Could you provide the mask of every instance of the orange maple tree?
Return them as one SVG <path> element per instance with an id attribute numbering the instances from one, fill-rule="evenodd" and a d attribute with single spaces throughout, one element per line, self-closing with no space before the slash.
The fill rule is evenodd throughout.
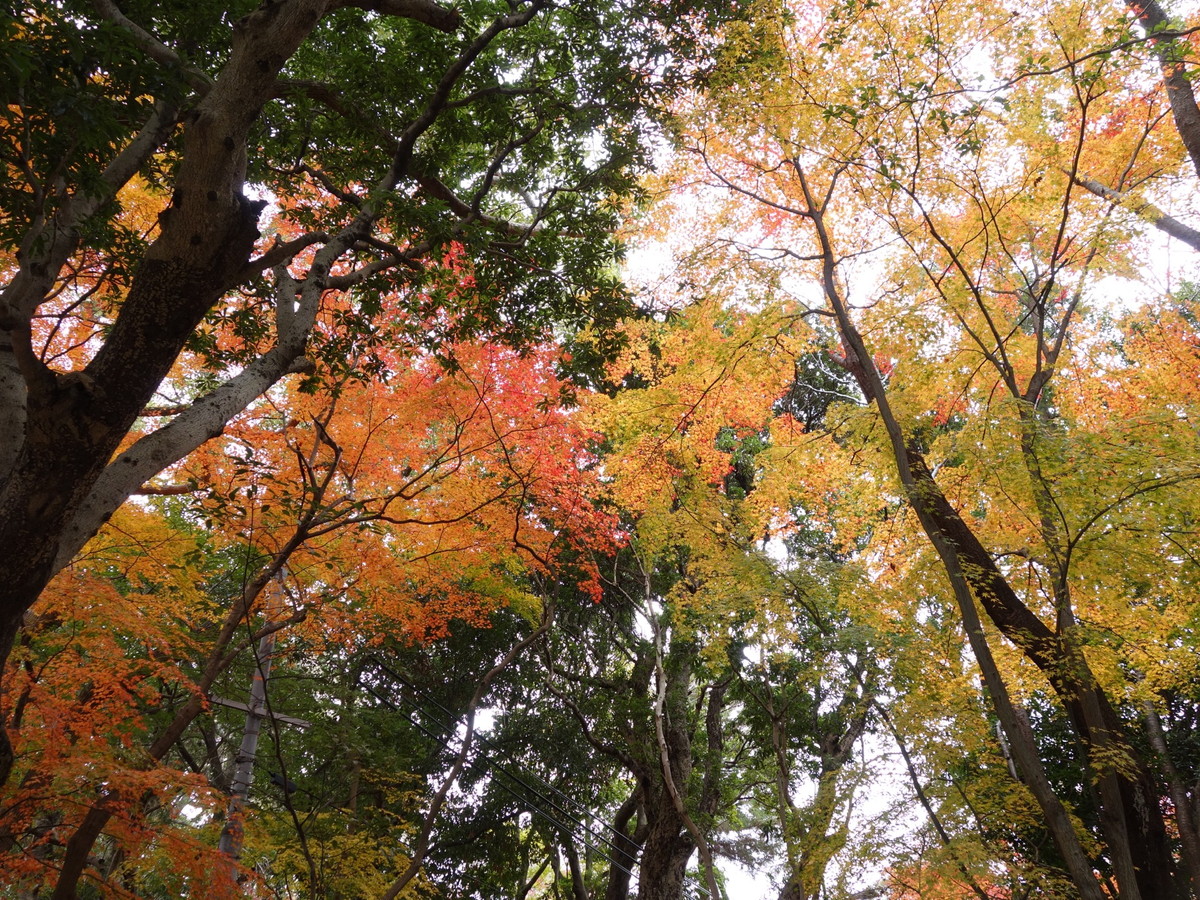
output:
<path id="1" fill-rule="evenodd" d="M 123 509 L 36 606 L 17 654 L 8 711 L 18 753 L 18 778 L 0 821 L 9 852 L 0 857 L 12 883 L 57 882 L 59 896 L 67 896 L 79 876 L 107 885 L 139 883 L 166 859 L 192 859 L 174 883 L 228 884 L 229 868 L 213 855 L 211 815 L 222 803 L 198 773 L 182 771 L 178 740 L 205 709 L 214 683 L 267 630 L 279 630 L 278 654 L 357 651 L 387 641 L 437 641 L 455 621 L 483 627 L 496 609 L 507 606 L 536 621 L 541 604 L 530 579 L 547 576 L 575 581 L 585 593 L 599 591 L 594 555 L 610 552 L 617 538 L 616 520 L 597 503 L 596 438 L 569 406 L 575 391 L 560 377 L 561 351 L 550 342 L 518 350 L 485 341 L 443 342 L 437 355 L 394 338 L 353 350 L 338 366 L 262 398 L 212 441 L 146 489 L 146 502 Z M 286 609 L 266 612 L 263 586 L 286 567 Z M 213 352 L 239 353 L 247 337 L 219 327 L 213 333 Z M 446 259 L 447 289 L 463 288 L 471 277 L 452 248 Z M 332 296 L 324 317 L 331 323 L 342 311 Z M 181 368 L 173 383 L 185 385 L 190 374 Z"/>

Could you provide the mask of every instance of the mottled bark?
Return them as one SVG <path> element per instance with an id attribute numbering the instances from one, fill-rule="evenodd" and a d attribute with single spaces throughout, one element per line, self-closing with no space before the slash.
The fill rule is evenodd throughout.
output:
<path id="1" fill-rule="evenodd" d="M 177 185 L 170 207 L 160 217 L 160 232 L 138 268 L 113 327 L 98 353 L 81 372 L 55 373 L 32 354 L 28 322 L 76 244 L 79 214 L 68 203 L 51 241 L 32 241 L 21 270 L 5 290 L 0 308 L 0 325 L 7 333 L 11 355 L 3 359 L 0 402 L 7 404 L 0 420 L 23 424 L 19 447 L 2 455 L 11 462 L 0 475 L 0 542 L 6 553 L 5 579 L 0 592 L 0 667 L 6 660 L 22 617 L 56 571 L 62 533 L 75 512 L 85 501 L 119 445 L 175 361 L 196 326 L 244 268 L 258 236 L 257 219 L 264 204 L 247 200 L 242 193 L 248 133 L 261 105 L 273 94 L 276 74 L 318 20 L 325 4 L 316 0 L 267 6 L 237 23 L 230 60 L 196 110 L 186 132 Z M 6 780 L 12 765 L 6 734 L 0 752 L 0 782 Z M 23 391 L 12 383 L 14 367 L 24 381 Z M 34 246 L 49 245 L 35 255 Z"/>
<path id="2" fill-rule="evenodd" d="M 652 798 L 647 810 L 651 823 L 640 861 L 638 900 L 679 900 L 682 896 L 687 863 L 695 850 L 695 843 L 664 786 Z"/>
<path id="3" fill-rule="evenodd" d="M 643 802 L 649 827 L 640 862 L 638 900 L 681 900 L 687 864 L 697 846 L 694 829 L 689 827 L 686 797 L 693 770 L 693 751 L 690 718 L 689 697 L 695 652 L 693 645 L 672 639 L 665 657 L 656 666 L 658 693 L 653 714 L 651 746 L 656 748 L 659 766 Z"/>
<path id="4" fill-rule="evenodd" d="M 64 186 L 31 222 L 17 255 L 19 267 L 0 293 L 0 545 L 6 550 L 0 595 L 0 670 L 24 615 L 52 577 L 131 494 L 153 476 L 220 432 L 226 422 L 282 377 L 302 367 L 304 348 L 316 309 L 335 262 L 372 226 L 375 214 L 365 209 L 341 234 L 300 241 L 294 249 L 324 241 L 302 284 L 286 273 L 287 254 L 267 255 L 277 265 L 276 346 L 159 431 L 143 438 L 114 460 L 114 454 L 205 315 L 223 295 L 257 271 L 250 263 L 263 203 L 246 199 L 243 190 L 251 131 L 263 105 L 277 94 L 277 74 L 322 18 L 338 6 L 360 5 L 386 15 L 404 16 L 450 32 L 461 23 L 460 15 L 429 0 L 395 0 L 361 4 L 323 0 L 279 0 L 265 4 L 232 26 L 230 57 L 215 78 L 183 65 L 175 52 L 124 16 L 114 3 L 96 2 L 98 13 L 127 35 L 139 52 L 167 67 L 177 68 L 195 93 L 185 118 L 176 106 L 160 102 L 141 129 L 112 157 L 96 185 L 71 197 Z M 52 371 L 32 350 L 30 322 L 41 304 L 53 294 L 64 266 L 80 248 L 80 228 L 113 198 L 180 127 L 183 142 L 170 204 L 160 215 L 158 234 L 135 270 L 113 324 L 93 358 L 82 370 L 66 373 Z M 495 35 L 529 20 L 529 15 L 507 17 L 468 46 L 402 137 L 406 153 L 446 105 L 449 88 Z M 13 764 L 7 733 L 0 729 L 0 784 L 6 780 Z M 398 160 L 381 190 L 390 190 L 404 171 Z"/>

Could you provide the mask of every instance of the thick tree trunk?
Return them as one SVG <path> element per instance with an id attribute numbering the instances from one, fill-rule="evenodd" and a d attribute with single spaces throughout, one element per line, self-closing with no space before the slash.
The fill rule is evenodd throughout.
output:
<path id="1" fill-rule="evenodd" d="M 695 653 L 694 645 L 672 639 L 666 657 L 656 664 L 659 693 L 654 712 L 655 735 L 651 739 L 661 762 L 656 768 L 653 789 L 647 792 L 644 803 L 649 828 L 640 863 L 638 900 L 681 900 L 687 863 L 698 844 L 688 825 L 685 805 L 693 767 L 693 751 L 690 727 L 689 693 Z M 661 651 L 662 625 L 656 624 L 656 654 Z"/>
<path id="2" fill-rule="evenodd" d="M 639 872 L 638 900 L 678 900 L 682 897 L 687 864 L 695 849 L 695 844 L 666 789 L 662 788 L 656 792 L 653 804 L 648 809 L 652 822 L 642 854 Z"/>
<path id="3" fill-rule="evenodd" d="M 231 59 L 197 107 L 184 136 L 183 153 L 172 203 L 160 218 L 160 232 L 139 267 L 112 330 L 92 361 L 81 372 L 55 373 L 31 352 L 28 322 L 50 286 L 75 242 L 76 222 L 65 220 L 49 251 L 21 258 L 23 267 L 4 293 L 0 322 L 6 333 L 2 387 L 6 422 L 24 425 L 21 437 L 5 440 L 0 477 L 0 544 L 5 550 L 3 586 L 0 590 L 0 672 L 5 664 L 19 623 L 57 570 L 62 533 L 99 479 L 119 445 L 164 378 L 199 322 L 244 269 L 258 236 L 257 219 L 265 203 L 248 201 L 242 194 L 249 133 L 262 105 L 273 95 L 278 71 L 309 33 L 327 7 L 323 0 L 295 0 L 261 7 L 236 25 Z M 7 780 L 13 762 L 7 736 L 0 745 L 0 784 Z"/>

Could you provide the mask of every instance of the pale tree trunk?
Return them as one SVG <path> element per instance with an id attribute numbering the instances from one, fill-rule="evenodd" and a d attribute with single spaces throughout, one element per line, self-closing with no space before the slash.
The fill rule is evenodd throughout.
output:
<path id="1" fill-rule="evenodd" d="M 236 758 L 225 822 L 220 837 L 218 849 L 236 863 L 241 858 L 244 840 L 245 810 L 253 780 L 253 770 L 262 723 L 266 715 L 265 708 L 272 653 L 274 649 L 275 637 L 274 632 L 262 638 L 257 650 L 253 680 L 242 738 Z"/>
<path id="2" fill-rule="evenodd" d="M 235 760 L 225 821 L 218 844 L 219 851 L 229 857 L 233 863 L 236 877 L 236 864 L 241 858 L 244 840 L 245 810 L 253 780 L 259 737 L 263 721 L 268 715 L 268 685 L 276 637 L 276 631 L 271 631 L 260 639 L 256 654 L 242 740 Z M 271 589 L 265 619 L 271 624 L 282 611 L 280 580 L 283 576 L 282 569 Z"/>
<path id="3" fill-rule="evenodd" d="M 298 532 L 284 546 L 269 566 L 255 577 L 232 605 L 204 664 L 203 673 L 191 698 L 178 710 L 170 723 L 159 733 L 146 751 L 146 760 L 156 762 L 166 757 L 187 728 L 203 711 L 206 697 L 216 679 L 230 666 L 243 650 L 235 639 L 238 633 L 250 620 L 253 604 L 304 537 Z M 63 860 L 51 900 L 75 900 L 79 880 L 86 870 L 92 848 L 114 813 L 103 797 L 86 814 L 66 843 Z M 275 624 L 258 629 L 252 638 L 259 641 L 268 634 L 302 618 L 302 611 Z"/>
<path id="4" fill-rule="evenodd" d="M 277 94 L 277 74 L 325 15 L 350 0 L 281 0 L 265 4 L 232 25 L 229 58 L 214 79 L 190 68 L 169 48 L 128 20 L 111 0 L 96 0 L 96 11 L 150 59 L 181 72 L 195 91 L 185 122 L 176 106 L 160 102 L 139 131 L 112 157 L 96 185 L 70 196 L 63 187 L 51 213 L 34 218 L 17 254 L 20 265 L 0 294 L 0 544 L 5 554 L 0 590 L 0 672 L 24 616 L 53 576 L 130 495 L 151 477 L 220 432 L 229 419 L 286 374 L 303 365 L 304 346 L 323 292 L 334 283 L 333 266 L 373 224 L 377 213 L 365 208 L 339 235 L 311 235 L 261 256 L 259 270 L 249 266 L 264 202 L 248 200 L 243 193 L 250 133 L 262 107 Z M 157 153 L 177 128 L 183 132 L 171 203 L 159 217 L 159 231 L 137 267 L 114 322 L 95 355 L 82 370 L 64 373 L 51 369 L 33 350 L 31 324 L 41 305 L 54 294 L 65 265 L 80 250 L 81 229 Z M 271 265 L 277 265 L 276 346 L 166 428 L 139 441 L 114 459 L 114 455 L 205 315 L 225 293 Z M 413 19 L 446 31 L 456 31 L 462 16 L 429 0 L 401 0 L 370 6 L 381 13 Z M 415 142 L 446 105 L 445 96 L 430 103 L 409 129 L 382 191 L 394 188 Z M 315 243 L 323 243 L 301 284 L 287 276 L 286 266 L 296 252 Z M 0 729 L 0 785 L 7 780 L 14 761 L 6 730 Z M 476 55 L 502 29 L 529 21 L 512 15 L 468 49 Z M 475 57 L 466 54 L 447 77 L 460 75 Z"/>
<path id="5" fill-rule="evenodd" d="M 791 799 L 789 770 L 784 769 L 786 748 L 781 729 L 773 722 L 773 741 L 777 765 L 781 770 L 777 779 L 778 800 L 788 849 L 788 871 L 778 900 L 818 900 L 821 894 L 829 861 L 845 844 L 847 838 L 846 825 L 830 832 L 839 803 L 838 787 L 841 773 L 852 754 L 854 746 L 866 728 L 870 698 L 859 698 L 848 689 L 839 707 L 850 716 L 845 733 L 823 734 L 820 772 L 815 796 L 805 809 L 797 808 Z"/>

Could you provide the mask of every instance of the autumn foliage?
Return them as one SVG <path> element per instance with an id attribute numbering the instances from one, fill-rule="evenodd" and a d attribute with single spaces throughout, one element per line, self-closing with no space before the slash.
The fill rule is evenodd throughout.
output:
<path id="1" fill-rule="evenodd" d="M 561 352 L 549 342 L 518 350 L 483 341 L 444 342 L 437 353 L 394 339 L 351 350 L 334 371 L 318 371 L 257 403 L 217 438 L 147 488 L 145 498 L 125 507 L 52 584 L 29 617 L 8 684 L 6 715 L 17 740 L 17 776 L 3 809 L 4 880 L 12 885 L 52 883 L 60 854 L 90 809 L 102 808 L 109 817 L 91 877 L 132 890 L 215 891 L 231 877 L 211 844 L 224 802 L 202 774 L 182 772 L 171 748 L 158 747 L 163 731 L 187 726 L 187 699 L 198 696 L 208 717 L 210 687 L 258 628 L 281 627 L 278 660 L 360 652 L 386 645 L 435 642 L 453 623 L 485 628 L 492 613 L 506 608 L 536 622 L 542 606 L 536 582 L 568 578 L 586 595 L 599 595 L 596 559 L 612 552 L 619 540 L 615 518 L 598 504 L 596 436 L 570 407 L 572 389 L 559 375 Z M 245 593 L 268 565 L 287 566 L 285 608 L 266 611 L 264 595 Z M 247 339 L 220 321 L 212 332 L 211 352 L 238 355 Z M 470 284 L 453 249 L 446 263 L 451 285 Z M 166 390 L 185 390 L 191 373 L 181 366 Z M 333 296 L 325 318 L 340 315 Z"/>
<path id="2" fill-rule="evenodd" d="M 280 0 L 242 18 L 201 7 L 174 23 L 145 3 L 32 6 L 2 21 L 14 88 L 0 123 L 9 205 L 0 227 L 0 531 L 15 543 L 0 598 L 1 720 L 14 754 L 0 797 L 0 897 L 446 897 L 676 900 L 699 893 L 736 895 L 730 862 L 768 877 L 779 899 L 1178 900 L 1200 897 L 1200 508 L 1200 296 L 1193 267 L 1200 119 L 1191 85 L 1198 34 L 1155 3 L 1040 2 L 1013 9 L 961 0 L 755 0 L 749 4 L 469 3 L 330 3 Z"/>

